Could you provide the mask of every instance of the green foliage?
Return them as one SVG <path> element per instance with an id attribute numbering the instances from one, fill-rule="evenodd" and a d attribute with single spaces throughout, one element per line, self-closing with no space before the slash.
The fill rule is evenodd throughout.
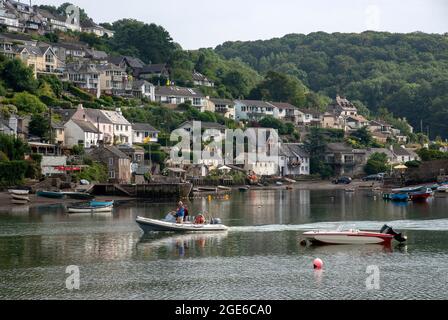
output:
<path id="1" fill-rule="evenodd" d="M 13 185 L 20 184 L 24 179 L 27 172 L 28 166 L 28 162 L 23 160 L 16 160 L 12 161 L 8 161 L 0 162 L 0 185 L 12 186 Z"/>
<path id="2" fill-rule="evenodd" d="M 414 161 L 409 161 L 404 164 L 409 168 L 416 168 L 421 167 L 419 166 L 423 163 L 422 162 L 417 160 L 412 160 Z"/>
<path id="3" fill-rule="evenodd" d="M 291 76 L 272 71 L 269 71 L 266 76 L 264 81 L 258 84 L 251 92 L 249 97 L 249 99 L 282 102 L 287 102 L 299 107 L 304 106 L 306 97 L 305 96 L 306 88 L 298 79 Z"/>
<path id="4" fill-rule="evenodd" d="M 70 83 L 68 83 L 66 88 L 70 93 L 79 98 L 85 101 L 93 101 L 94 99 L 94 97 L 90 94 L 87 92 L 83 91 L 83 90 L 78 88 L 72 84 Z"/>
<path id="5" fill-rule="evenodd" d="M 25 154 L 29 152 L 29 147 L 27 143 L 20 139 L 4 134 L 0 134 L 0 152 L 6 155 L 8 159 L 12 161 L 15 160 L 23 160 Z"/>
<path id="6" fill-rule="evenodd" d="M 358 101 L 368 108 L 371 114 L 377 113 L 380 108 L 385 106 L 398 117 L 406 117 L 413 127 L 420 128 L 420 121 L 423 120 L 424 132 L 429 125 L 431 137 L 439 135 L 443 138 L 448 138 L 446 127 L 448 120 L 448 39 L 444 34 L 427 34 L 419 32 L 404 34 L 368 31 L 359 34 L 353 33 L 333 33 L 317 32 L 306 35 L 300 34 L 290 34 L 283 37 L 264 41 L 238 42 L 227 42 L 217 47 L 214 51 L 228 59 L 240 59 L 263 75 L 271 70 L 290 75 L 298 79 L 311 90 L 333 98 L 337 94 L 343 94 L 353 101 Z M 361 108 L 361 114 L 368 116 L 366 108 Z"/>
<path id="7" fill-rule="evenodd" d="M 72 148 L 72 154 L 77 155 L 84 155 L 85 153 L 84 147 L 81 145 L 74 145 Z"/>
<path id="8" fill-rule="evenodd" d="M 36 114 L 32 115 L 31 120 L 29 124 L 29 133 L 38 137 L 41 137 L 47 140 L 49 139 L 50 133 L 50 125 L 48 117 L 40 114 Z"/>
<path id="9" fill-rule="evenodd" d="M 364 127 L 357 130 L 352 133 L 347 141 L 351 144 L 356 148 L 361 148 L 378 147 L 377 143 L 374 140 L 371 134 L 367 128 L 368 127 Z"/>
<path id="10" fill-rule="evenodd" d="M 388 163 L 387 155 L 383 153 L 374 153 L 369 158 L 365 167 L 365 172 L 369 175 L 385 172 L 388 170 L 387 162 Z"/>
<path id="11" fill-rule="evenodd" d="M 448 153 L 442 152 L 442 151 L 424 148 L 421 149 L 417 151 L 417 153 L 422 160 L 423 161 L 431 161 L 435 160 L 448 159 Z"/>
<path id="12" fill-rule="evenodd" d="M 7 59 L 0 64 L 0 78 L 4 83 L 8 87 L 17 92 L 27 91 L 32 92 L 37 88 L 37 82 L 34 77 L 33 70 L 29 68 L 18 59 Z"/>
<path id="13" fill-rule="evenodd" d="M 82 169 L 82 171 L 74 174 L 75 181 L 79 181 L 83 179 L 87 180 L 91 182 L 96 182 L 103 183 L 108 181 L 108 175 L 107 166 L 101 163 L 97 162 L 93 162 L 89 167 L 85 168 Z"/>
<path id="14" fill-rule="evenodd" d="M 23 113 L 34 114 L 38 114 L 47 111 L 47 106 L 41 102 L 39 98 L 34 95 L 27 92 L 21 92 L 15 94 L 13 98 L 10 102 L 17 107 L 18 111 Z"/>
<path id="15" fill-rule="evenodd" d="M 270 116 L 263 118 L 259 123 L 260 126 L 266 128 L 272 128 L 278 130 L 279 135 L 289 135 L 293 133 L 294 131 L 294 126 L 288 123 L 289 124 L 287 124 L 282 121 L 271 116 Z"/>

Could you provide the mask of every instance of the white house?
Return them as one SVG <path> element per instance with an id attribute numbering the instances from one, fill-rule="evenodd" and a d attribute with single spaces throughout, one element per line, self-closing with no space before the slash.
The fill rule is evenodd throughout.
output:
<path id="1" fill-rule="evenodd" d="M 258 121 L 268 116 L 271 116 L 275 118 L 279 118 L 279 109 L 273 105 L 265 101 L 249 100 L 235 100 L 235 119 L 239 121 L 247 120 L 250 121 Z"/>
<path id="2" fill-rule="evenodd" d="M 297 122 L 298 118 L 300 114 L 299 109 L 294 106 L 288 103 L 278 102 L 268 102 L 272 105 L 278 109 L 278 118 L 284 120 L 292 121 L 293 122 Z"/>
<path id="3" fill-rule="evenodd" d="M 132 124 L 133 134 L 133 138 L 132 140 L 134 144 L 139 144 L 149 142 L 158 142 L 158 139 L 159 131 L 150 125 L 146 123 L 134 123 Z"/>
<path id="4" fill-rule="evenodd" d="M 211 98 L 210 101 L 214 104 L 215 112 L 221 114 L 225 117 L 231 119 L 235 119 L 235 102 L 231 100 L 227 99 L 223 99 Z"/>
<path id="5" fill-rule="evenodd" d="M 132 88 L 132 92 L 135 97 L 140 98 L 146 98 L 150 100 L 151 101 L 155 101 L 155 86 L 151 83 L 145 80 L 136 80 L 138 81 L 133 81 Z"/>
<path id="6" fill-rule="evenodd" d="M 155 89 L 155 100 L 162 103 L 167 104 L 178 105 L 190 101 L 192 106 L 197 108 L 200 112 L 209 111 L 213 112 L 216 110 L 206 110 L 209 105 L 207 102 L 207 97 L 203 95 L 201 91 L 197 89 L 180 87 L 176 86 L 157 86 Z"/>
<path id="7" fill-rule="evenodd" d="M 310 175 L 310 156 L 304 148 L 302 144 L 286 143 L 282 143 L 280 147 L 279 154 L 279 172 L 281 176 L 291 176 Z"/>
<path id="8" fill-rule="evenodd" d="M 113 124 L 114 132 L 113 131 L 114 138 L 114 142 L 128 144 L 132 144 L 133 135 L 132 130 L 132 125 L 122 114 L 121 109 L 117 109 L 116 111 L 102 110 L 101 111 L 111 122 Z"/>
<path id="9" fill-rule="evenodd" d="M 76 145 L 82 145 L 86 148 L 90 148 L 98 145 L 98 141 L 103 140 L 103 134 L 90 122 L 86 120 L 81 120 L 71 119 L 64 125 L 65 129 L 65 145 L 70 148 Z"/>

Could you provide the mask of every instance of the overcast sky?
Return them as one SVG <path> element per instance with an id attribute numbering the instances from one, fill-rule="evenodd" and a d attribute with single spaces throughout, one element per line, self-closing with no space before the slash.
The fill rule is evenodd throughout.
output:
<path id="1" fill-rule="evenodd" d="M 149 23 L 159 24 L 169 31 L 174 40 L 186 49 L 195 49 L 203 47 L 213 47 L 226 41 L 269 39 L 291 33 L 308 33 L 317 31 L 334 32 L 361 32 L 367 30 L 398 32 L 407 32 L 420 31 L 430 33 L 448 33 L 448 1 L 444 0 L 219 0 L 67 0 L 85 9 L 96 22 L 111 22 L 124 18 L 133 18 Z M 32 0 L 34 4 L 45 4 L 60 5 L 65 0 Z M 26 3 L 30 0 L 20 0 Z"/>

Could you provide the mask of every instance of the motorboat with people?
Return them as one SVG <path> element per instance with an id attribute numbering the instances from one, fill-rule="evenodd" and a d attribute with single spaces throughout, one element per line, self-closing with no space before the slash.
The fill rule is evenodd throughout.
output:
<path id="1" fill-rule="evenodd" d="M 228 227 L 222 224 L 221 219 L 217 218 L 212 218 L 207 222 L 202 214 L 197 216 L 191 221 L 180 222 L 176 220 L 175 216 L 171 213 L 169 213 L 164 220 L 159 220 L 153 219 L 137 216 L 136 221 L 139 226 L 145 233 L 152 232 L 218 232 L 227 231 Z"/>
<path id="2" fill-rule="evenodd" d="M 405 242 L 408 239 L 401 233 L 397 233 L 392 228 L 387 225 L 385 225 L 379 232 L 363 231 L 356 229 L 345 229 L 342 227 L 332 231 L 321 231 L 323 230 L 305 232 L 303 235 L 305 243 L 320 244 L 332 244 L 336 245 L 359 244 L 357 245 L 373 244 L 390 245 L 394 239 L 401 243 Z"/>

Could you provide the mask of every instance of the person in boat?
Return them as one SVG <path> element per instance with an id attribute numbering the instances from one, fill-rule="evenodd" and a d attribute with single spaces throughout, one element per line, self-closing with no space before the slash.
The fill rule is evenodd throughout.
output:
<path id="1" fill-rule="evenodd" d="M 200 214 L 197 216 L 196 216 L 195 220 L 195 224 L 205 224 L 205 219 L 204 215 Z"/>
<path id="2" fill-rule="evenodd" d="M 186 222 L 188 220 L 189 212 L 187 205 L 184 205 L 184 216 L 183 221 Z"/>
<path id="3" fill-rule="evenodd" d="M 185 209 L 182 202 L 180 201 L 178 204 L 178 208 L 177 208 L 175 216 L 176 218 L 176 222 L 181 224 L 182 223 L 183 223 L 185 213 Z"/>

